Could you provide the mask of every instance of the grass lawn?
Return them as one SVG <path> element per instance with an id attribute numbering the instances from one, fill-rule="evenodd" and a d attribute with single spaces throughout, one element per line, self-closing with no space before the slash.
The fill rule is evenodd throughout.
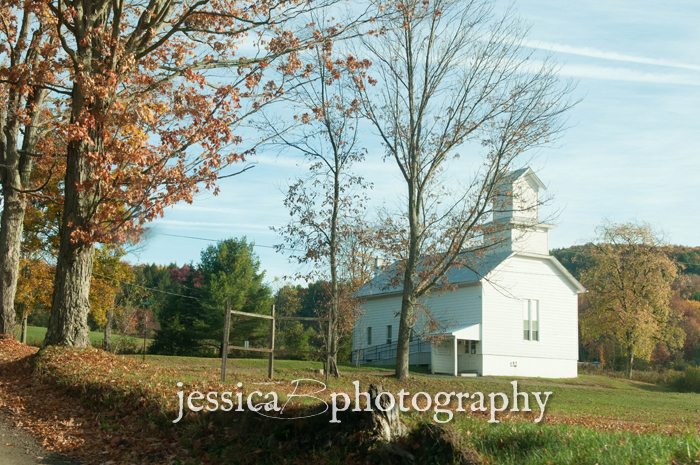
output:
<path id="1" fill-rule="evenodd" d="M 28 345 L 39 346 L 43 342 L 48 328 L 33 326 L 27 326 L 27 341 Z M 90 341 L 93 346 L 100 347 L 102 346 L 104 339 L 104 333 L 97 331 L 90 331 Z M 126 336 L 125 340 L 142 341 L 144 340 L 142 339 Z M 122 338 L 120 336 L 112 333 L 112 340 L 116 341 Z M 151 339 L 147 339 L 147 343 L 151 343 Z"/>
<path id="2" fill-rule="evenodd" d="M 511 381 L 518 380 L 518 390 L 529 392 L 553 392 L 546 406 L 548 420 L 565 419 L 574 423 L 604 422 L 608 425 L 607 429 L 632 429 L 640 427 L 646 430 L 655 430 L 665 426 L 675 426 L 679 428 L 692 424 L 700 429 L 700 394 L 688 393 L 677 393 L 658 385 L 594 375 L 581 375 L 577 378 L 559 380 L 539 378 L 505 378 L 497 377 L 457 378 L 446 376 L 434 376 L 424 373 L 414 372 L 409 382 L 401 382 L 393 378 L 393 367 L 340 365 L 341 379 L 330 379 L 329 391 L 354 393 L 353 381 L 358 380 L 362 389 L 366 389 L 370 383 L 381 384 L 387 390 L 396 393 L 402 389 L 414 393 L 422 391 L 434 394 L 438 392 L 482 392 L 486 395 L 492 392 L 503 392 L 512 398 L 513 388 Z M 150 365 L 177 369 L 178 381 L 196 384 L 206 381 L 218 381 L 220 377 L 221 359 L 161 356 L 147 356 Z M 252 384 L 267 382 L 267 359 L 229 359 L 227 367 L 227 385 L 232 386 L 240 381 L 252 391 Z M 313 370 L 322 368 L 322 362 L 275 360 L 275 388 L 283 391 L 286 385 L 290 391 L 292 379 L 313 378 L 325 381 L 324 377 L 314 374 Z M 537 410 L 537 403 L 530 394 L 530 402 L 534 404 L 533 410 Z"/>
<path id="3" fill-rule="evenodd" d="M 220 382 L 220 359 L 148 355 L 145 364 L 138 355 L 111 358 L 99 350 L 85 351 L 55 348 L 39 356 L 41 371 L 50 375 L 59 386 L 71 386 L 90 402 L 102 403 L 106 409 L 114 411 L 117 405 L 129 414 L 124 421 L 132 422 L 134 414 L 156 423 L 191 452 L 192 457 L 208 457 L 216 463 L 281 463 L 284 457 L 293 457 L 292 463 L 359 463 L 348 459 L 358 452 L 353 441 L 329 448 L 313 446 L 313 440 L 321 434 L 342 435 L 342 425 L 328 423 L 329 417 L 318 417 L 318 424 L 272 420 L 247 412 L 190 413 L 177 425 L 172 424 L 178 412 L 178 391 L 183 390 L 185 399 L 192 392 L 242 392 L 244 399 L 255 391 L 276 393 L 281 407 L 294 391 L 293 380 L 306 379 L 297 392 L 315 396 L 292 399 L 288 412 L 330 401 L 330 393 L 344 393 L 355 399 L 354 381 L 358 381 L 362 393 L 372 384 L 379 385 L 396 396 L 403 389 L 411 394 L 426 392 L 434 399 L 437 393 L 483 393 L 488 407 L 488 393 L 504 393 L 513 404 L 513 378 L 490 377 L 458 378 L 413 372 L 409 380 L 399 381 L 393 378 L 393 367 L 340 365 L 341 379 L 331 379 L 326 391 L 318 393 L 323 376 L 314 371 L 322 367 L 322 362 L 276 360 L 274 381 L 267 378 L 267 359 L 228 359 L 226 384 Z M 456 411 L 456 395 L 452 399 L 453 420 L 446 425 L 459 437 L 459 447 L 476 451 L 488 463 L 523 464 L 573 463 L 580 464 L 637 464 L 700 463 L 700 394 L 671 392 L 663 386 L 596 375 L 583 375 L 571 380 L 518 378 L 518 392 L 551 392 L 543 422 L 535 423 L 541 412 L 533 395 L 528 396 L 532 412 L 504 412 L 497 415 L 498 423 L 488 423 L 490 412 L 470 411 L 471 400 L 466 401 L 466 411 Z M 411 429 L 435 420 L 434 406 L 421 413 L 412 408 L 400 415 Z M 406 443 L 405 450 L 418 452 L 419 443 Z M 279 439 L 280 447 L 267 447 L 271 436 Z M 120 420 L 118 415 L 109 420 L 117 426 Z M 389 463 L 380 458 L 371 463 Z M 439 419 L 446 419 L 446 413 L 440 413 Z"/>
<path id="4" fill-rule="evenodd" d="M 543 423 L 535 423 L 533 419 L 539 415 L 539 407 L 531 394 L 530 401 L 534 416 L 522 416 L 519 412 L 498 414 L 499 424 L 487 423 L 487 413 L 455 412 L 451 424 L 463 440 L 491 463 L 524 464 L 564 463 L 595 464 L 700 463 L 700 394 L 672 392 L 662 386 L 595 375 L 582 375 L 573 380 L 517 378 L 519 392 L 552 392 Z M 363 393 L 372 382 L 395 394 L 404 389 L 412 394 L 420 391 L 429 393 L 434 397 L 437 392 L 482 392 L 488 398 L 489 393 L 503 392 L 513 401 L 513 378 L 490 377 L 474 378 L 459 378 L 413 373 L 409 381 L 400 382 L 392 377 L 394 367 L 363 366 L 359 368 L 346 365 L 340 367 L 342 378 L 331 380 L 328 392 L 345 392 L 354 399 L 354 380 L 359 381 Z M 280 396 L 280 405 L 285 401 L 285 393 L 291 393 L 291 380 L 305 378 L 325 380 L 313 371 L 322 367 L 321 362 L 275 360 L 275 381 L 267 380 L 267 359 L 228 359 L 226 388 L 233 391 L 235 384 L 242 382 L 244 393 L 276 391 Z M 174 384 L 180 381 L 185 383 L 184 391 L 206 390 L 206 386 L 220 379 L 220 360 L 186 357 L 148 356 L 148 371 L 164 374 L 159 381 Z M 433 420 L 433 408 L 421 413 L 412 409 L 401 416 L 411 425 Z M 335 462 L 331 456 L 322 456 L 330 463 Z M 330 400 L 328 396 L 317 394 L 319 398 Z M 136 356 L 124 356 L 137 360 Z"/>

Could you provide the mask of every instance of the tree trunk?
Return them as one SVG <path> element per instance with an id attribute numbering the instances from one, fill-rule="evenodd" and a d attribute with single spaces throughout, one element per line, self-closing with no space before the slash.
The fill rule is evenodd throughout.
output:
<path id="1" fill-rule="evenodd" d="M 415 297 L 413 294 L 414 283 L 412 273 L 411 276 L 404 279 L 404 286 L 398 336 L 397 344 L 395 372 L 396 378 L 403 380 L 408 379 L 409 375 L 410 334 L 413 324 L 413 318 L 415 306 Z"/>
<path id="2" fill-rule="evenodd" d="M 369 393 L 372 410 L 369 414 L 371 416 L 372 430 L 375 436 L 386 442 L 391 442 L 404 437 L 408 434 L 408 429 L 401 419 L 399 405 L 395 402 L 391 409 L 390 406 L 389 396 L 385 395 L 380 397 L 381 393 L 385 392 L 381 386 L 370 385 L 368 392 Z M 377 407 L 377 398 L 379 397 L 379 402 L 381 409 Z"/>
<path id="3" fill-rule="evenodd" d="M 628 379 L 632 379 L 633 362 L 634 358 L 633 348 L 629 347 L 627 351 L 627 355 L 626 378 Z"/>
<path id="4" fill-rule="evenodd" d="M 108 352 L 110 351 L 111 334 L 113 322 L 114 312 L 113 308 L 109 308 L 107 316 L 107 322 L 105 326 L 104 335 L 104 350 Z"/>
<path id="5" fill-rule="evenodd" d="M 338 240 L 337 236 L 338 224 L 338 215 L 340 196 L 340 164 L 337 150 L 335 150 L 334 191 L 334 200 L 331 220 L 330 243 L 331 298 L 331 307 L 329 313 L 329 320 L 328 349 L 330 353 L 328 371 L 329 374 L 337 378 L 340 376 L 337 365 L 338 339 L 339 330 L 338 326 L 339 318 L 339 304 L 340 296 L 337 272 L 337 262 Z"/>
<path id="6" fill-rule="evenodd" d="M 410 236 L 409 254 L 404 275 L 401 311 L 397 344 L 395 375 L 400 380 L 408 379 L 409 373 L 410 337 L 413 326 L 416 300 L 415 278 L 419 253 L 419 221 L 420 203 L 414 186 L 409 186 L 409 214 Z"/>
<path id="7" fill-rule="evenodd" d="M 27 322 L 28 316 L 29 315 L 25 314 L 23 316 L 22 322 L 21 343 L 26 345 L 27 341 Z"/>
<path id="8" fill-rule="evenodd" d="M 414 317 L 416 300 L 415 291 L 415 277 L 417 257 L 417 235 L 416 240 L 412 240 L 411 249 L 407 263 L 407 267 L 404 274 L 402 301 L 397 344 L 395 375 L 398 379 L 403 380 L 408 379 L 409 373 L 410 337 L 414 322 Z"/>
<path id="9" fill-rule="evenodd" d="M 68 144 L 65 189 L 65 198 L 58 257 L 57 262 L 51 313 L 44 345 L 59 345 L 79 347 L 90 347 L 89 330 L 87 321 L 90 310 L 89 295 L 95 247 L 93 242 L 84 242 L 72 234 L 82 227 L 88 225 L 95 199 L 94 187 L 82 187 L 78 185 L 91 182 L 91 170 L 87 155 L 87 144 L 81 141 L 75 141 Z"/>
<path id="10" fill-rule="evenodd" d="M 0 334 L 14 334 L 15 322 L 14 302 L 19 271 L 21 241 L 27 202 L 26 195 L 20 191 L 29 185 L 33 162 L 32 157 L 38 140 L 37 129 L 40 110 L 47 91 L 34 88 L 33 96 L 26 103 L 26 110 L 31 119 L 25 126 L 21 145 L 22 151 L 18 153 L 20 123 L 18 115 L 22 99 L 15 89 L 10 90 L 5 107 L 0 112 L 0 182 L 2 186 L 3 208 L 0 223 Z"/>
<path id="11" fill-rule="evenodd" d="M 75 247 L 68 241 L 61 239 L 55 279 L 51 313 L 44 345 L 58 345 L 80 347 L 90 347 L 89 332 L 87 321 L 90 310 L 89 295 L 94 254 L 94 245 L 83 245 Z"/>
<path id="12" fill-rule="evenodd" d="M 90 109 L 83 107 L 88 102 L 78 79 L 75 79 L 71 97 L 72 106 L 71 123 L 94 125 L 87 132 L 88 140 L 73 140 L 68 143 L 66 154 L 65 195 L 51 313 L 44 345 L 58 345 L 80 347 L 90 347 L 89 332 L 87 321 L 90 310 L 89 298 L 95 246 L 90 237 L 80 236 L 90 234 L 90 220 L 99 207 L 99 180 L 93 179 L 94 168 L 91 164 L 91 154 L 103 152 L 103 125 L 101 121 L 82 121 L 86 116 L 82 113 L 93 111 L 99 113 L 100 102 L 92 104 Z M 85 53 L 85 63 L 89 65 L 91 56 L 89 48 L 80 53 Z"/>
<path id="13" fill-rule="evenodd" d="M 4 200 L 2 214 L 0 221 L 0 334 L 6 334 L 13 335 L 16 323 L 14 304 L 17 282 L 19 271 L 21 238 L 23 230 L 23 222 L 26 205 L 26 201 L 22 195 L 8 185 L 10 183 L 3 183 Z M 12 185 L 20 185 L 18 175 L 12 180 Z"/>
<path id="14" fill-rule="evenodd" d="M 8 94 L 7 108 L 0 111 L 0 162 L 0 178 L 2 186 L 3 202 L 3 208 L 0 220 L 0 334 L 14 335 L 16 320 L 14 302 L 19 271 L 21 238 L 23 230 L 23 222 L 26 205 L 26 199 L 17 189 L 22 189 L 22 180 L 20 174 L 20 163 L 18 150 L 19 121 L 15 113 L 20 105 L 21 96 L 13 90 Z"/>

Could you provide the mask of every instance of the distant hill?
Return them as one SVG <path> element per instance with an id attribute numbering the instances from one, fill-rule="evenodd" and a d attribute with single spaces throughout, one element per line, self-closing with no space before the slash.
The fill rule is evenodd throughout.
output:
<path id="1" fill-rule="evenodd" d="M 682 271 L 686 274 L 691 274 L 700 275 L 700 247 L 670 246 L 668 252 L 671 257 L 686 268 Z"/>
<path id="2" fill-rule="evenodd" d="M 689 279 L 681 294 L 686 298 L 690 297 L 695 300 L 700 300 L 700 247 L 691 247 L 672 245 L 664 248 L 667 254 L 682 267 L 682 274 L 686 275 Z M 587 258 L 589 249 L 592 245 L 588 244 L 550 250 L 550 254 L 557 258 L 571 274 L 579 280 L 581 273 L 589 264 Z"/>

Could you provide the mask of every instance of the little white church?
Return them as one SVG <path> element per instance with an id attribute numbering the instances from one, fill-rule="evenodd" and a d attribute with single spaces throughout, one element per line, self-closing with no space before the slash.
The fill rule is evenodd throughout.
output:
<path id="1" fill-rule="evenodd" d="M 416 336 L 411 339 L 409 360 L 411 365 L 430 365 L 431 372 L 460 376 L 510 376 L 560 378 L 577 377 L 578 345 L 578 294 L 586 292 L 583 287 L 549 252 L 548 232 L 556 226 L 539 221 L 539 190 L 546 187 L 529 167 L 509 173 L 504 191 L 512 197 L 510 204 L 519 206 L 494 213 L 493 220 L 501 225 L 499 234 L 485 237 L 499 245 L 483 257 L 472 270 L 465 268 L 453 269 L 448 276 L 450 283 L 457 286 L 456 290 L 428 297 L 423 303 L 443 327 L 440 344 L 431 344 Z M 353 359 L 358 363 L 394 364 L 402 296 L 401 289 L 385 286 L 386 276 L 380 273 L 355 294 L 363 298 L 362 315 L 355 324 L 353 336 Z"/>

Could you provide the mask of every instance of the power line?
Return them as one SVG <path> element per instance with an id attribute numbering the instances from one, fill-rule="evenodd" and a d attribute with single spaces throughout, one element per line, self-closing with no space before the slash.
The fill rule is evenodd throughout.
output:
<path id="1" fill-rule="evenodd" d="M 191 296 L 181 295 L 183 294 L 178 294 L 154 288 L 150 288 L 133 283 L 123 281 L 111 276 L 107 276 L 94 272 L 92 274 L 103 278 L 113 280 L 126 285 L 130 285 L 136 287 L 146 290 L 152 291 L 184 298 L 187 298 L 204 302 L 206 302 L 206 300 Z"/>
<path id="2" fill-rule="evenodd" d="M 191 239 L 195 240 L 199 240 L 211 242 L 221 242 L 221 239 L 214 239 L 190 236 L 171 234 L 155 232 L 156 233 L 150 233 L 157 235 L 174 237 Z M 260 247 L 273 249 L 277 249 L 277 246 L 261 245 L 262 244 L 252 243 L 253 247 Z M 289 250 L 301 252 L 305 252 L 303 250 L 290 248 L 286 248 L 282 246 L 283 250 Z"/>
<path id="3" fill-rule="evenodd" d="M 201 240 L 211 242 L 219 242 L 222 240 L 220 239 L 214 239 L 197 237 L 191 236 L 179 235 L 163 233 L 151 233 L 153 234 L 165 236 L 184 238 L 197 240 Z M 273 248 L 274 250 L 275 246 L 261 245 L 253 243 L 252 245 L 255 247 Z"/>
<path id="4" fill-rule="evenodd" d="M 220 239 L 214 239 L 191 236 L 189 236 L 155 232 L 150 234 L 166 236 L 184 238 L 196 240 L 201 240 L 211 242 L 220 242 Z M 693 266 L 700 266 L 700 263 L 687 262 L 679 260 L 673 259 L 675 262 Z M 275 249 L 278 247 L 276 246 L 263 245 L 254 243 L 253 246 L 256 247 L 261 247 Z M 302 251 L 302 250 L 290 248 L 286 248 L 285 250 Z"/>

